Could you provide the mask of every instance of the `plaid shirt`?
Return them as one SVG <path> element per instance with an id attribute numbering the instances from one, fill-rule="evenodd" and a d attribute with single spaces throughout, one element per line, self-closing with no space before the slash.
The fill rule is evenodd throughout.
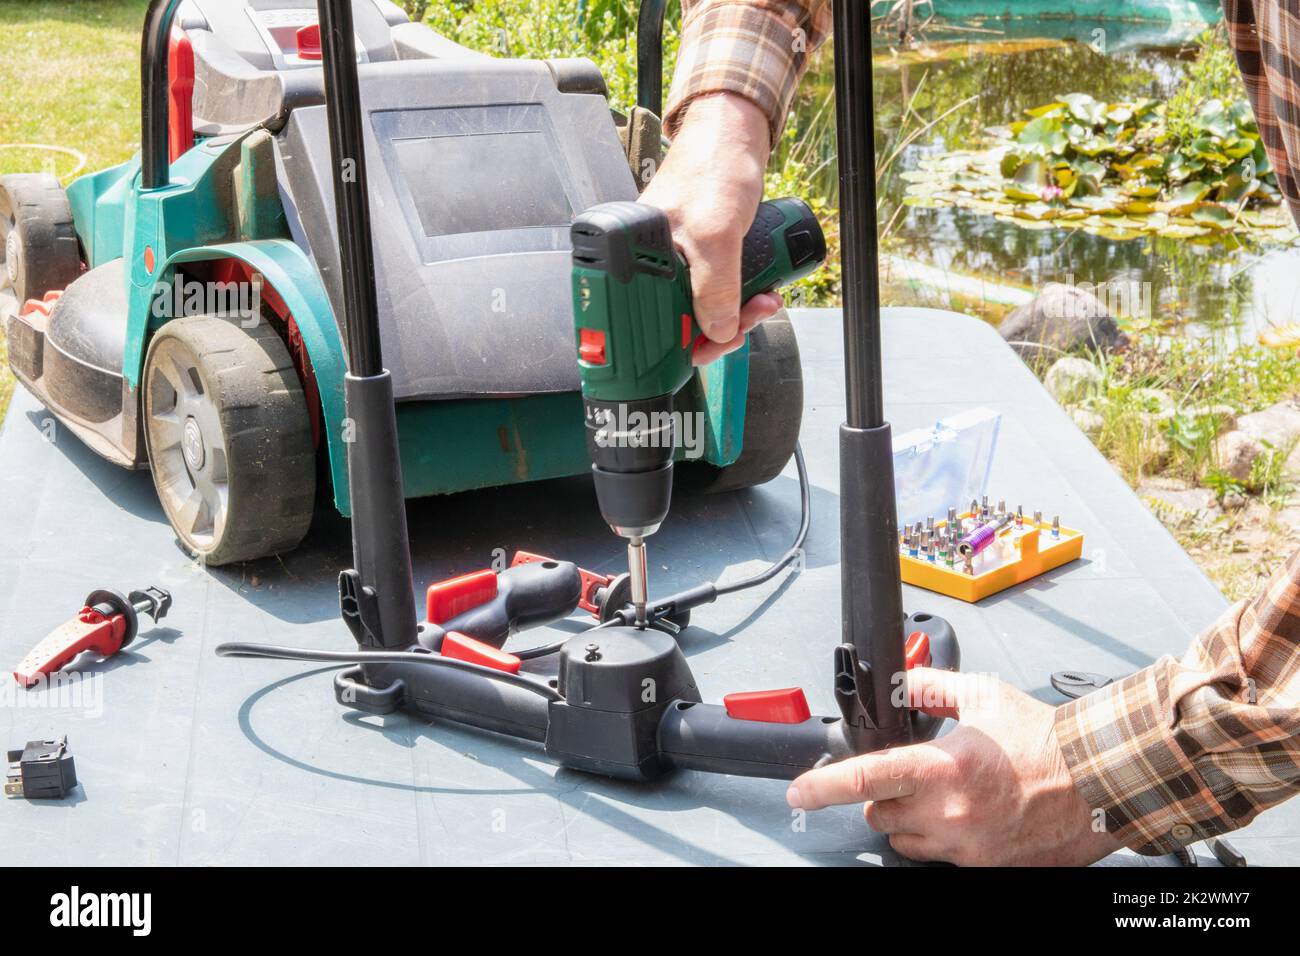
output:
<path id="1" fill-rule="evenodd" d="M 1195 642 L 1181 662 L 1167 657 L 1121 681 L 1057 709 L 1056 733 L 1075 783 L 1091 807 L 1104 811 L 1109 829 L 1120 841 L 1142 852 L 1161 853 L 1243 826 L 1260 812 L 1300 791 L 1300 552 L 1296 552 L 1255 600 L 1237 604 Z M 774 143 L 779 136 L 808 55 L 831 29 L 831 0 L 684 0 L 682 41 L 666 117 L 666 130 L 674 134 L 688 105 L 697 96 L 720 92 L 735 92 L 755 102 L 768 116 Z M 1300 220 L 1300 195 L 1288 156 L 1300 153 L 1300 11 L 1277 0 L 1223 0 L 1231 37 L 1270 159 L 1295 216 Z"/>
<path id="2" fill-rule="evenodd" d="M 831 0 L 682 0 L 683 18 L 680 47 L 664 124 L 669 136 L 675 135 L 688 104 L 697 96 L 723 92 L 737 93 L 757 104 L 767 116 L 774 144 L 783 129 L 798 82 L 807 68 L 807 57 L 830 34 L 832 17 Z"/>
<path id="3" fill-rule="evenodd" d="M 1260 596 L 1234 606 L 1198 639 L 1180 662 L 1167 657 L 1117 683 L 1058 709 L 1055 731 L 1075 781 L 1090 806 L 1104 810 L 1110 833 L 1141 852 L 1161 853 L 1243 826 L 1262 811 L 1300 792 L 1300 555 L 1298 551 L 1274 574 Z M 1279 0 L 1223 0 L 1226 23 L 1267 152 L 1295 218 L 1300 222 L 1300 197 L 1289 157 L 1300 154 L 1300 9 Z"/>
<path id="4" fill-rule="evenodd" d="M 1300 222 L 1300 192 L 1288 156 L 1300 156 L 1300 87 L 1297 83 L 1297 64 L 1300 60 L 1300 12 L 1295 5 L 1271 0 L 1222 0 L 1230 42 L 1235 52 L 1263 141 L 1283 194 L 1287 199 L 1294 217 Z"/>

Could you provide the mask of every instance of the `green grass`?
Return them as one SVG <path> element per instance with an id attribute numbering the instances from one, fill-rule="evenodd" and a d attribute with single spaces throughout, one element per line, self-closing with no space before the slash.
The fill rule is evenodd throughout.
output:
<path id="1" fill-rule="evenodd" d="M 138 53 L 146 0 L 81 0 L 77 2 L 45 2 L 41 0 L 0 0 L 0 34 L 4 39 L 4 55 L 0 57 L 0 173 L 50 171 L 69 181 L 81 165 L 89 172 L 126 161 L 138 150 L 140 117 Z M 7 409 L 14 385 L 0 340 L 0 421 Z M 45 149 L 13 148 L 25 144 L 61 147 L 81 156 Z"/>
<path id="2" fill-rule="evenodd" d="M 87 170 L 100 169 L 129 159 L 139 148 L 140 133 L 138 53 L 146 3 L 142 0 L 85 0 L 59 3 L 40 0 L 0 0 L 0 36 L 4 37 L 5 54 L 0 59 L 0 145 L 0 173 L 51 170 L 66 178 L 73 172 L 78 161 L 64 154 L 39 150 L 7 148 L 15 144 L 39 144 L 68 148 L 84 154 Z"/>
<path id="3" fill-rule="evenodd" d="M 1215 438 L 1220 430 L 1219 408 L 1238 415 L 1259 411 L 1300 392 L 1300 364 L 1290 351 L 1227 343 L 1218 338 L 1172 337 L 1157 332 L 1133 333 L 1129 349 L 1111 356 L 1090 356 L 1102 374 L 1101 386 L 1082 404 L 1100 415 L 1103 423 L 1093 441 L 1134 487 L 1151 474 L 1169 474 L 1195 484 L 1207 484 L 1221 494 Z M 1272 449 L 1256 463 L 1260 468 L 1238 490 L 1270 498 L 1284 491 L 1282 464 L 1292 449 Z M 1174 404 L 1174 414 L 1161 414 L 1153 393 L 1161 393 Z"/>

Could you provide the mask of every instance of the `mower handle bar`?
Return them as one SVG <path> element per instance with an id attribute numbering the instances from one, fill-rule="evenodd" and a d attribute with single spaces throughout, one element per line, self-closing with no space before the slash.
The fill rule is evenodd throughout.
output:
<path id="1" fill-rule="evenodd" d="M 168 76 L 168 57 L 171 28 L 181 0 L 151 0 L 146 15 L 142 46 L 142 189 L 165 188 L 169 183 L 168 127 L 169 123 Z M 639 9 L 637 43 L 637 103 L 657 116 L 662 113 L 663 27 L 668 0 L 642 0 Z"/>

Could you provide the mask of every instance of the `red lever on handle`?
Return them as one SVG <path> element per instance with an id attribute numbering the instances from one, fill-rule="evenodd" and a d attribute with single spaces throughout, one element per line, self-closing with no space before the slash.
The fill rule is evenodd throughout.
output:
<path id="1" fill-rule="evenodd" d="M 30 651 L 12 674 L 23 687 L 30 687 L 39 682 L 43 676 L 56 671 L 85 651 L 94 651 L 102 657 L 112 656 L 120 649 L 127 630 L 127 619 L 122 613 L 106 616 L 93 608 L 86 606 L 74 617 L 52 632 Z"/>

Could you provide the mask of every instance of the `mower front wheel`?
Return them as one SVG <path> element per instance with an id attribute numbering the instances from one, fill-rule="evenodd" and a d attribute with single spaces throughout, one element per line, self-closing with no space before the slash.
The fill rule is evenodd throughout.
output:
<path id="1" fill-rule="evenodd" d="M 266 320 L 246 329 L 237 319 L 196 316 L 171 321 L 155 334 L 147 355 L 143 381 L 143 414 L 151 471 L 164 510 L 183 548 L 209 565 L 224 565 L 293 550 L 306 535 L 312 520 L 316 481 L 315 455 L 306 398 L 285 345 Z"/>

